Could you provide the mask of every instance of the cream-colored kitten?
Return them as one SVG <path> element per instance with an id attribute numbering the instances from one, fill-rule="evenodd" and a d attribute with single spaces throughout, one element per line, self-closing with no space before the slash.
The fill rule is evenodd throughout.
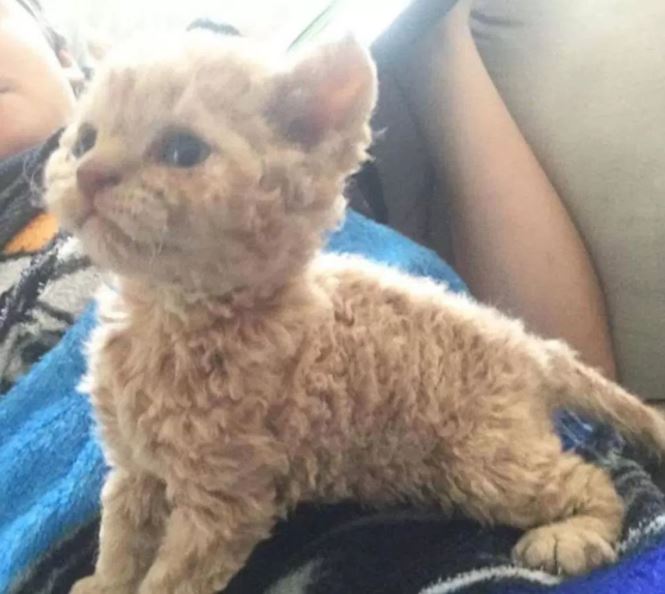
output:
<path id="1" fill-rule="evenodd" d="M 506 523 L 527 530 L 514 551 L 515 560 L 528 566 L 576 574 L 612 560 L 622 523 L 623 506 L 606 472 L 561 449 L 550 416 L 562 404 L 612 422 L 662 452 L 665 448 L 665 421 L 640 402 L 580 363 L 565 345 L 531 336 L 520 324 L 438 286 L 356 258 L 320 254 L 323 237 L 342 217 L 344 180 L 364 160 L 370 139 L 369 118 L 376 96 L 375 71 L 366 53 L 350 38 L 318 49 L 287 64 L 261 55 L 245 40 L 192 33 L 117 53 L 96 78 L 48 167 L 48 202 L 65 227 L 77 235 L 96 264 L 117 274 L 117 287 L 99 298 L 100 325 L 92 338 L 87 381 L 111 470 L 104 489 L 100 552 L 95 575 L 76 584 L 75 594 L 209 594 L 225 585 L 277 521 L 301 501 L 354 499 L 378 506 L 403 501 L 458 509 L 484 523 Z"/>

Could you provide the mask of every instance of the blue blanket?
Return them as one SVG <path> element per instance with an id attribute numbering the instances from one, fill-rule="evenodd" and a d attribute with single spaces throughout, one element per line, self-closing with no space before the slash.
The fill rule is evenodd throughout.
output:
<path id="1" fill-rule="evenodd" d="M 623 446 L 611 432 L 594 428 L 571 416 L 561 423 L 563 437 L 585 455 L 608 468 L 628 506 L 627 527 L 622 546 L 625 557 L 618 565 L 560 585 L 557 577 L 510 567 L 508 554 L 517 534 L 509 529 L 485 530 L 467 521 L 451 521 L 431 513 L 398 510 L 390 514 L 376 514 L 350 506 L 298 510 L 256 554 L 226 592 L 258 594 L 271 586 L 274 592 L 332 593 L 383 592 L 437 594 L 456 592 L 536 593 L 544 590 L 561 593 L 665 593 L 665 500 L 638 463 L 623 455 Z M 96 320 L 92 305 L 63 338 L 0 402 L 0 592 L 46 593 L 67 592 L 72 582 L 91 570 L 99 509 L 99 493 L 106 470 L 92 424 L 88 400 L 76 390 L 85 365 L 80 349 Z M 429 251 L 384 228 L 350 212 L 344 227 L 330 238 L 329 250 L 358 253 L 418 275 L 426 275 L 448 284 L 452 290 L 462 291 L 466 288 L 450 268 Z M 299 586 L 294 584 L 293 575 L 310 576 Z"/>

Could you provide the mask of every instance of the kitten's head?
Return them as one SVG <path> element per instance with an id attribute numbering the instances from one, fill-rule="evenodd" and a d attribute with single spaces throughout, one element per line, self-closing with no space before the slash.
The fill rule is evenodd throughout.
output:
<path id="1" fill-rule="evenodd" d="M 46 169 L 47 203 L 65 229 L 77 235 L 96 264 L 119 274 L 158 283 L 179 285 L 185 289 L 219 294 L 242 288 L 277 285 L 301 268 L 319 247 L 327 230 L 338 224 L 344 208 L 343 181 L 364 160 L 370 139 L 369 118 L 376 99 L 375 70 L 366 52 L 350 37 L 288 60 L 263 55 L 247 40 L 195 31 L 165 42 L 134 44 L 114 53 L 96 76 Z"/>

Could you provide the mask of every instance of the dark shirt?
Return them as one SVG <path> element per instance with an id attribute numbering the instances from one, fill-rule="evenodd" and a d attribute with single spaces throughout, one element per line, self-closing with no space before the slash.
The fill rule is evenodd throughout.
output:
<path id="1" fill-rule="evenodd" d="M 42 193 L 43 189 L 42 184 L 43 170 L 48 158 L 58 145 L 60 131 L 42 144 L 0 161 L 0 252 L 6 244 L 38 214 L 43 211 Z"/>

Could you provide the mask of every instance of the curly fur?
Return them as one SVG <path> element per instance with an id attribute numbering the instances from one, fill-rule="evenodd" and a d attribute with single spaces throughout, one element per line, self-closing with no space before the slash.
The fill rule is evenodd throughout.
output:
<path id="1" fill-rule="evenodd" d="M 638 400 L 579 363 L 566 345 L 532 336 L 521 324 L 427 280 L 413 278 L 355 257 L 323 255 L 319 250 L 324 234 L 340 220 L 344 179 L 364 160 L 370 137 L 368 123 L 376 93 L 374 69 L 364 50 L 348 39 L 315 50 L 286 64 L 263 57 L 245 41 L 190 33 L 160 56 L 133 48 L 112 58 L 93 86 L 49 166 L 48 201 L 65 226 L 79 236 L 95 262 L 117 274 L 117 286 L 99 295 L 100 324 L 90 344 L 90 369 L 86 380 L 111 470 L 104 489 L 100 552 L 95 575 L 76 584 L 75 594 L 209 594 L 224 586 L 277 521 L 299 502 L 354 499 L 378 506 L 404 501 L 459 510 L 484 523 L 502 522 L 528 531 L 514 549 L 516 562 L 575 575 L 613 559 L 624 508 L 605 472 L 562 450 L 551 420 L 552 409 L 564 405 L 616 423 L 630 435 L 664 451 L 665 422 Z M 214 150 L 205 162 L 190 169 L 173 169 L 151 160 L 151 144 L 162 128 L 183 125 L 206 138 Z M 76 184 L 76 170 L 93 161 L 115 171 L 121 181 L 86 199 Z M 79 160 L 70 152 L 81 121 L 96 125 L 97 144 Z"/>

